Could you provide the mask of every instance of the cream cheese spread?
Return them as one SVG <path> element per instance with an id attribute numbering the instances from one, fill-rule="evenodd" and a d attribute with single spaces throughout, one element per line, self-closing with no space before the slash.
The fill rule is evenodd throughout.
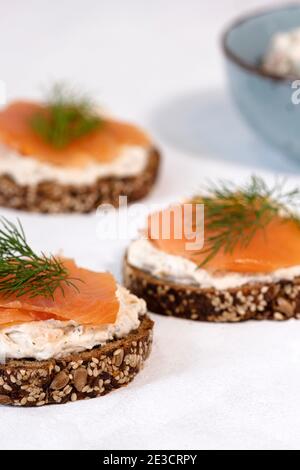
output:
<path id="1" fill-rule="evenodd" d="M 51 358 L 58 358 L 69 354 L 91 349 L 96 346 L 105 344 L 106 342 L 126 336 L 132 331 L 139 327 L 140 323 L 139 316 L 146 314 L 146 305 L 144 300 L 138 298 L 123 287 L 118 286 L 117 294 L 120 304 L 118 315 L 115 323 L 96 326 L 83 325 L 79 325 L 74 322 L 65 322 L 53 320 L 30 322 L 7 327 L 0 330 L 0 358 L 3 363 L 8 358 L 20 359 L 27 358 L 33 358 L 37 360 L 45 360 Z"/>
<path id="2" fill-rule="evenodd" d="M 190 260 L 180 256 L 172 255 L 158 249 L 147 239 L 138 239 L 131 244 L 128 250 L 128 262 L 133 266 L 143 270 L 158 278 L 189 285 L 193 285 L 204 288 L 214 288 L 219 290 L 238 287 L 250 282 L 275 282 L 281 280 L 291 280 L 300 274 L 300 265 L 277 270 L 271 273 L 261 274 L 252 274 L 229 273 L 218 275 L 210 273 L 204 269 L 198 268 L 197 264 Z"/>
<path id="3" fill-rule="evenodd" d="M 300 76 L 300 28 L 297 28 L 290 31 L 277 33 L 272 38 L 263 62 L 263 69 L 267 72 L 282 76 Z"/>
<path id="4" fill-rule="evenodd" d="M 11 176 L 19 185 L 33 185 L 47 181 L 54 181 L 63 184 L 81 185 L 86 184 L 93 184 L 98 178 L 113 177 L 124 177 L 135 176 L 143 171 L 148 161 L 149 153 L 149 149 L 138 146 L 123 146 L 119 154 L 116 158 L 109 163 L 88 162 L 84 167 L 66 167 L 57 166 L 40 161 L 32 156 L 23 156 L 13 149 L 1 144 L 0 147 L 0 174 Z"/>

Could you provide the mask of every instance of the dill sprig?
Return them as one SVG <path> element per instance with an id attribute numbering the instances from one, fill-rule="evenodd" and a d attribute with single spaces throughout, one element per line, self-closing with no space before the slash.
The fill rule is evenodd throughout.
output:
<path id="1" fill-rule="evenodd" d="M 24 231 L 20 222 L 15 224 L 4 218 L 0 218 L 0 293 L 7 297 L 14 295 L 18 297 L 27 294 L 32 298 L 38 296 L 48 297 L 53 298 L 54 293 L 58 288 L 63 292 L 64 286 L 71 286 L 77 289 L 69 275 L 68 270 L 60 260 L 53 256 L 47 256 L 43 253 L 39 254 L 35 253 L 27 243 Z"/>
<path id="2" fill-rule="evenodd" d="M 75 91 L 68 88 L 65 84 L 57 83 L 52 88 L 47 99 L 44 107 L 31 118 L 30 124 L 35 133 L 52 146 L 58 149 L 63 148 L 76 139 L 93 131 L 101 125 L 102 121 L 95 110 L 95 106 L 91 99 Z"/>
<path id="3" fill-rule="evenodd" d="M 296 188 L 290 191 L 285 191 L 284 182 L 276 183 L 273 187 L 269 187 L 261 177 L 252 176 L 249 183 L 243 186 L 237 186 L 229 182 L 221 182 L 208 187 L 205 196 L 194 197 L 193 202 L 204 204 L 205 218 L 205 229 L 209 234 L 205 241 L 205 249 L 201 252 L 207 254 L 200 267 L 206 265 L 221 249 L 226 253 L 232 253 L 238 245 L 243 248 L 247 247 L 257 232 L 264 229 L 276 215 L 282 217 L 283 222 L 288 219 L 293 220 L 300 225 L 300 219 L 296 212 L 300 202 L 300 190 Z"/>

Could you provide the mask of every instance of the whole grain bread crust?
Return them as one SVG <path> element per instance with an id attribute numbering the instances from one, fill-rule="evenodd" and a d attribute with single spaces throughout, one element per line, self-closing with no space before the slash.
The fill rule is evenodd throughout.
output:
<path id="1" fill-rule="evenodd" d="M 278 282 L 264 283 L 260 282 L 242 285 L 242 287 L 219 290 L 212 288 L 203 288 L 193 285 L 179 284 L 166 280 L 159 279 L 144 271 L 129 264 L 126 256 L 124 261 L 123 270 L 124 285 L 134 294 L 144 299 L 147 303 L 148 310 L 160 314 L 199 321 L 218 322 L 238 322 L 251 319 L 262 320 L 286 320 L 292 318 L 300 318 L 300 277 L 296 277 L 292 281 L 282 280 Z"/>
<path id="2" fill-rule="evenodd" d="M 118 206 L 119 196 L 124 195 L 128 197 L 128 202 L 133 202 L 141 199 L 147 195 L 151 190 L 154 184 L 158 174 L 160 155 L 158 150 L 154 148 L 149 152 L 148 163 L 142 172 L 134 176 L 119 178 L 115 177 L 99 178 L 95 183 L 87 185 L 67 185 L 52 181 L 47 181 L 32 185 L 19 185 L 10 175 L 4 174 L 0 175 L 0 205 L 5 207 L 33 212 L 48 213 L 68 213 L 72 212 L 85 213 L 93 211 L 101 204 L 105 203 Z"/>
<path id="3" fill-rule="evenodd" d="M 12 360 L 0 365 L 0 404 L 20 406 L 40 406 L 48 404 L 62 404 L 70 401 L 74 401 L 102 396 L 129 383 L 140 370 L 151 351 L 153 327 L 153 322 L 147 315 L 142 318 L 139 328 L 123 338 L 83 352 L 69 355 L 59 359 L 53 359 L 42 361 L 32 360 Z"/>

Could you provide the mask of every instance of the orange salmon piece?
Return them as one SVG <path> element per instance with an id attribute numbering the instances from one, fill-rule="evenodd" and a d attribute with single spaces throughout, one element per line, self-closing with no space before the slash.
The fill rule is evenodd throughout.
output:
<path id="1" fill-rule="evenodd" d="M 19 297 L 0 297 L 0 324 L 7 323 L 44 320 L 50 318 L 68 321 L 71 320 L 79 324 L 100 325 L 110 323 L 115 323 L 119 309 L 119 301 L 116 296 L 117 285 L 113 276 L 108 273 L 98 273 L 85 269 L 77 267 L 75 263 L 71 260 L 63 260 L 64 264 L 67 268 L 74 284 L 76 285 L 78 291 L 71 286 L 63 286 L 65 290 L 56 289 L 53 299 L 39 296 L 31 298 L 28 295 Z"/>
<path id="2" fill-rule="evenodd" d="M 282 268 L 288 268 L 293 266 L 300 265 L 300 228 L 298 224 L 291 219 L 286 219 L 279 217 L 274 217 L 264 228 L 256 231 L 248 246 L 243 246 L 239 244 L 235 246 L 232 252 L 226 252 L 222 249 L 206 264 L 204 265 L 204 269 L 213 272 L 265 273 L 269 273 Z M 187 249 L 187 244 L 194 240 L 184 235 L 179 239 L 176 239 L 175 234 L 176 230 L 176 219 L 171 217 L 170 228 L 170 235 L 169 239 L 164 239 L 162 232 L 162 224 L 163 216 L 167 214 L 170 209 L 166 209 L 166 211 L 159 212 L 157 216 L 148 218 L 148 237 L 155 247 L 169 254 L 187 258 L 199 265 L 205 260 L 209 246 L 208 240 L 213 234 L 206 229 L 204 224 L 204 245 L 202 249 L 198 250 L 193 250 Z M 179 223 L 184 224 L 184 216 Z"/>
<path id="3" fill-rule="evenodd" d="M 148 148 L 150 144 L 149 138 L 145 133 L 135 126 L 130 124 L 104 118 L 98 128 L 74 140 L 62 148 L 57 148 L 48 143 L 35 133 L 31 126 L 31 121 L 34 115 L 39 112 L 45 112 L 45 108 L 41 105 L 37 103 L 24 101 L 15 101 L 8 105 L 5 109 L 0 112 L 0 142 L 15 150 L 24 156 L 28 156 L 33 157 L 39 161 L 49 163 L 58 166 L 74 167 L 83 166 L 89 162 L 108 163 L 114 160 L 118 155 L 122 147 L 126 145 L 144 147 Z"/>

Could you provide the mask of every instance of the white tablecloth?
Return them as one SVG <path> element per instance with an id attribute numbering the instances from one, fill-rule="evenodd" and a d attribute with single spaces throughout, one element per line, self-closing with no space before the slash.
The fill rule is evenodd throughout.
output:
<path id="1" fill-rule="evenodd" d="M 160 181 L 147 203 L 165 202 L 196 191 L 207 178 L 223 177 L 241 179 L 252 173 L 286 174 L 299 184 L 300 167 L 264 145 L 246 128 L 233 108 L 226 91 L 221 58 L 218 47 L 218 35 L 225 22 L 243 9 L 273 2 L 232 0 L 202 2 L 190 0 L 151 1 L 129 0 L 89 1 L 65 0 L 56 2 L 12 0 L 1 7 L 0 52 L 1 69 L 0 78 L 6 82 L 9 98 L 36 94 L 54 79 L 66 79 L 82 85 L 96 94 L 103 105 L 108 106 L 115 114 L 140 122 L 153 134 L 165 155 Z M 132 384 L 103 398 L 61 406 L 44 407 L 39 409 L 1 408 L 0 433 L 0 448 L 70 448 L 96 449 L 141 448 L 155 449 L 230 448 L 294 448 L 299 446 L 300 416 L 300 322 L 292 321 L 285 323 L 250 322 L 236 325 L 216 325 L 152 316 L 156 323 L 153 352 L 144 369 Z M 44 216 L 19 214 L 30 239 L 37 249 L 62 251 L 87 267 L 112 270 L 119 278 L 121 259 L 127 240 L 100 241 L 101 223 L 95 215 L 79 216 Z M 11 218 L 17 216 L 13 211 L 0 210 Z"/>

